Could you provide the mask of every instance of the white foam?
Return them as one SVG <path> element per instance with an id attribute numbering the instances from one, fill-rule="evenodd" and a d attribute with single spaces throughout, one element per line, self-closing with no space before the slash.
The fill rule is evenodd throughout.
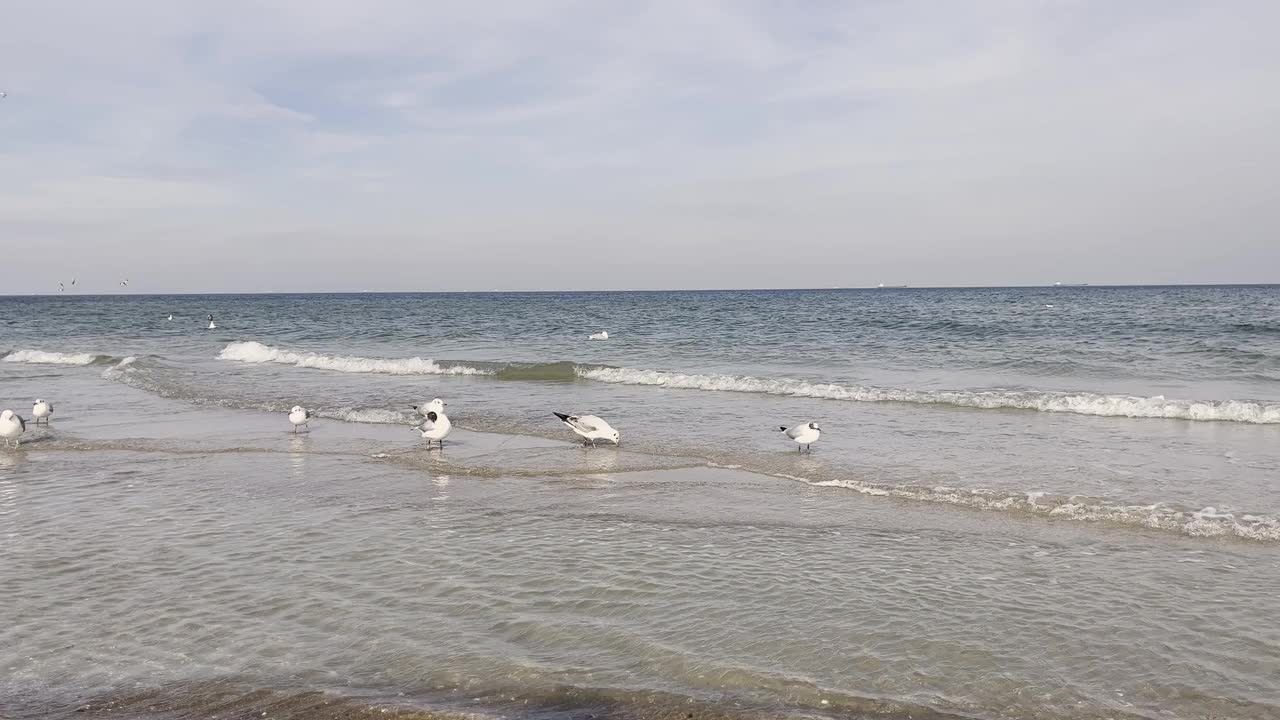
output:
<path id="1" fill-rule="evenodd" d="M 48 352 L 37 350 L 18 350 L 7 355 L 3 358 L 3 362 L 38 364 L 55 364 L 77 366 L 82 366 L 91 364 L 101 356 L 88 353 L 70 353 Z"/>
<path id="2" fill-rule="evenodd" d="M 1261 515 L 1245 515 L 1238 519 L 1228 513 L 1219 513 L 1213 507 L 1197 511 L 1181 510 L 1163 505 L 1115 505 L 1075 498 L 1049 498 L 1043 493 L 1028 493 L 1022 496 L 1013 496 L 985 490 L 962 492 L 904 486 L 894 486 L 850 480 L 811 481 L 793 476 L 778 474 L 783 477 L 819 487 L 837 487 L 873 496 L 886 496 L 920 501 L 944 503 L 984 510 L 1023 512 L 1079 521 L 1113 523 L 1169 531 L 1197 537 L 1233 537 L 1266 542 L 1280 542 L 1280 517 Z"/>
<path id="3" fill-rule="evenodd" d="M 102 379 L 114 379 L 138 359 L 134 356 L 129 356 L 122 359 L 119 363 L 104 370 L 101 374 Z"/>
<path id="4" fill-rule="evenodd" d="M 1200 421 L 1227 421 L 1261 424 L 1280 424 L 1280 403 L 1265 403 L 1242 400 L 1214 400 L 1204 401 L 1170 400 L 1162 396 L 1144 397 L 1028 390 L 940 391 L 885 388 L 715 374 L 693 374 L 624 368 L 578 368 L 576 372 L 582 378 L 601 382 L 685 389 L 754 393 L 862 402 L 897 402 L 919 404 L 935 404 L 984 409 L 1017 409 L 1099 416 L 1178 419 Z"/>
<path id="5" fill-rule="evenodd" d="M 379 408 L 341 408 L 336 410 L 322 410 L 315 413 L 321 417 L 338 420 L 345 422 L 376 424 L 412 424 L 412 417 L 407 413 Z"/>
<path id="6" fill-rule="evenodd" d="M 370 358 L 349 356 L 334 356 L 312 353 L 300 353 L 266 345 L 253 341 L 229 343 L 219 354 L 219 359 L 250 363 L 270 363 L 292 365 L 299 367 L 351 373 L 403 375 L 486 375 L 488 371 L 462 365 L 442 366 L 429 359 L 418 357 L 399 359 Z"/>

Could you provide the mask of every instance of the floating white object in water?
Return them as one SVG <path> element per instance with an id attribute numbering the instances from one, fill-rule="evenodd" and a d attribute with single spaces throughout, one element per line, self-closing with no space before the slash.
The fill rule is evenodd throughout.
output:
<path id="1" fill-rule="evenodd" d="M 1056 306 L 1052 304 L 1046 304 L 1045 303 L 1044 308 L 1048 309 L 1052 309 Z"/>
<path id="2" fill-rule="evenodd" d="M 430 401 L 417 406 L 410 406 L 415 410 L 425 417 L 431 412 L 442 414 L 447 403 L 437 397 Z"/>
<path id="3" fill-rule="evenodd" d="M 600 417 L 592 415 L 575 416 L 553 412 L 564 424 L 586 440 L 594 447 L 597 440 L 608 440 L 620 446 L 620 433 Z"/>
<path id="4" fill-rule="evenodd" d="M 809 422 L 796 425 L 790 428 L 784 426 L 780 426 L 780 430 L 789 438 L 798 444 L 798 450 L 809 450 L 812 443 L 817 441 L 820 437 L 822 431 L 816 422 Z"/>
<path id="5" fill-rule="evenodd" d="M 311 413 L 301 406 L 294 406 L 291 410 L 288 417 L 293 426 L 293 432 L 297 433 L 299 426 L 308 426 Z"/>
<path id="6" fill-rule="evenodd" d="M 33 418 L 38 426 L 42 418 L 48 425 L 48 419 L 54 409 L 52 404 L 42 399 L 37 398 L 34 403 L 32 411 Z"/>
<path id="7" fill-rule="evenodd" d="M 438 442 L 443 449 L 443 440 L 451 433 L 452 426 L 451 422 L 445 413 L 428 410 L 422 423 L 412 428 L 415 431 L 420 432 L 422 437 L 428 440 L 428 449 L 432 442 Z"/>
<path id="8" fill-rule="evenodd" d="M 172 321 L 173 319 L 173 315 L 171 314 L 168 315 L 168 320 Z"/>
<path id="9" fill-rule="evenodd" d="M 209 314 L 207 320 L 208 318 L 208 324 L 207 329 L 213 330 L 217 327 L 214 322 L 214 316 L 211 314 Z"/>
<path id="10" fill-rule="evenodd" d="M 607 331 L 602 331 L 595 333 L 591 334 L 589 337 L 590 340 L 605 340 L 609 339 L 609 335 Z"/>
<path id="11" fill-rule="evenodd" d="M 0 437 L 4 438 L 7 447 L 12 440 L 13 447 L 17 447 L 20 443 L 20 437 L 26 428 L 25 420 L 6 408 L 0 415 Z"/>

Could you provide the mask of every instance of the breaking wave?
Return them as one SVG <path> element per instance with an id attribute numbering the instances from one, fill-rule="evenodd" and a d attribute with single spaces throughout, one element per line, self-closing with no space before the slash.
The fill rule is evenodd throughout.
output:
<path id="1" fill-rule="evenodd" d="M 716 374 L 688 374 L 665 371 L 602 367 L 578 367 L 577 373 L 580 378 L 599 382 L 698 390 L 737 392 L 862 402 L 890 402 L 945 405 L 983 409 L 1015 409 L 1114 417 L 1179 419 L 1197 421 L 1225 421 L 1260 424 L 1280 424 L 1280 404 L 1242 400 L 1213 400 L 1197 401 L 1168 399 L 1162 396 L 1146 397 L 1058 391 L 997 389 L 964 391 L 898 389 Z"/>
<path id="2" fill-rule="evenodd" d="M 111 360 L 111 356 L 88 353 L 71 353 L 49 352 L 38 350 L 18 350 L 3 356 L 3 362 L 35 364 L 51 364 L 77 366 L 89 365 L 102 360 Z"/>
<path id="3" fill-rule="evenodd" d="M 231 342 L 219 354 L 219 359 L 257 364 L 268 363 L 291 365 L 298 367 L 350 373 L 404 375 L 487 375 L 492 373 L 488 370 L 462 365 L 441 366 L 430 359 L 418 357 L 398 359 L 327 355 L 307 352 L 296 352 L 262 344 L 254 341 Z"/>

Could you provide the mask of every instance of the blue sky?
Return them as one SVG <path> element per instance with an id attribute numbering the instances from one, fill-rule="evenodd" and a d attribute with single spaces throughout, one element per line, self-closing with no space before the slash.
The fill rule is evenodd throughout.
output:
<path id="1" fill-rule="evenodd" d="M 136 292 L 535 289 L 1033 284 L 1044 283 L 1280 282 L 1280 132 L 1280 47 L 1269 34 L 1280 22 L 1280 4 L 1163 2 L 575 2 L 532 0 L 520 3 L 126 2 L 4 3 L 5 38 L 0 51 L 0 227 L 0 278 L 7 293 L 46 292 L 75 276 L 86 290 L 113 290 L 124 276 Z"/>

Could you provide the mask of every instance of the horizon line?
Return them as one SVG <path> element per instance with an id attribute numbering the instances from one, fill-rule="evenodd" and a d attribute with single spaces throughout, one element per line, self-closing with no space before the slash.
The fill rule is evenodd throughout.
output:
<path id="1" fill-rule="evenodd" d="M 223 295 L 227 296 L 318 295 L 448 295 L 471 294 L 559 294 L 582 293 L 699 293 L 722 292 L 824 292 L 892 290 L 975 290 L 1030 289 L 1143 288 L 1216 287 L 1280 287 L 1280 282 L 1242 282 L 1238 283 L 1133 283 L 1113 284 L 1065 283 L 1058 285 L 932 285 L 912 286 L 906 285 L 819 287 L 762 287 L 688 288 L 576 289 L 440 290 L 353 290 L 331 291 L 206 291 L 114 293 L 107 292 L 0 294 L 4 298 L 53 297 L 146 297 Z"/>

